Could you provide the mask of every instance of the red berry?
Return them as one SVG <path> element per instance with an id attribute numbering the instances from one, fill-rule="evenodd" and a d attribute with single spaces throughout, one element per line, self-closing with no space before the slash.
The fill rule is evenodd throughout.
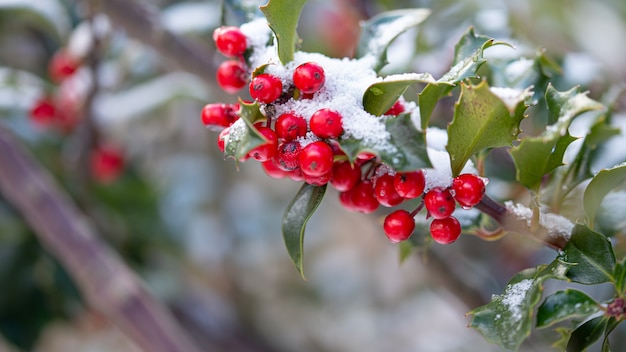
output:
<path id="1" fill-rule="evenodd" d="M 298 167 L 293 170 L 289 171 L 287 171 L 289 174 L 290 179 L 297 182 L 300 182 L 304 180 L 304 176 L 302 173 L 300 168 Z"/>
<path id="2" fill-rule="evenodd" d="M 232 94 L 235 93 L 245 86 L 247 81 L 246 65 L 242 62 L 237 60 L 229 60 L 220 64 L 217 70 L 217 81 L 220 87 L 225 91 Z"/>
<path id="3" fill-rule="evenodd" d="M 248 155 L 257 161 L 264 162 L 271 159 L 277 152 L 277 148 L 278 142 L 276 134 L 271 128 L 263 126 L 255 126 L 260 133 L 267 139 L 267 142 L 260 145 L 256 147 L 249 151 Z"/>
<path id="4" fill-rule="evenodd" d="M 282 93 L 282 84 L 281 80 L 277 77 L 273 75 L 267 74 L 260 74 L 251 79 L 249 86 L 249 90 L 251 97 L 259 101 L 259 102 L 267 104 L 272 103 L 278 99 Z"/>
<path id="5" fill-rule="evenodd" d="M 325 74 L 323 68 L 318 64 L 311 62 L 300 64 L 294 71 L 293 76 L 294 86 L 304 94 L 311 94 L 316 92 L 325 84 Z"/>
<path id="6" fill-rule="evenodd" d="M 339 199 L 342 206 L 347 210 L 353 212 L 358 212 L 358 210 L 354 205 L 352 201 L 352 190 L 348 190 L 350 191 L 344 191 L 339 193 Z"/>
<path id="7" fill-rule="evenodd" d="M 399 195 L 407 199 L 412 199 L 418 197 L 423 193 L 425 186 L 425 179 L 422 171 L 413 171 L 411 172 L 400 172 L 395 174 L 394 181 L 394 186 Z"/>
<path id="8" fill-rule="evenodd" d="M 331 147 L 326 142 L 320 141 L 316 141 L 305 146 L 300 153 L 299 158 L 300 167 L 303 173 L 312 176 L 321 176 L 332 170 L 334 155 Z"/>
<path id="9" fill-rule="evenodd" d="M 91 152 L 90 157 L 90 166 L 92 175 L 94 179 L 102 183 L 110 183 L 116 180 L 122 171 L 124 164 L 124 158 L 121 151 L 117 147 L 108 145 L 98 147 Z"/>
<path id="10" fill-rule="evenodd" d="M 283 170 L 288 171 L 292 171 L 300 168 L 299 156 L 301 152 L 301 146 L 299 142 L 295 141 L 280 143 L 277 149 L 276 160 L 279 167 Z"/>
<path id="11" fill-rule="evenodd" d="M 404 106 L 400 100 L 399 100 L 394 103 L 394 104 L 389 110 L 384 113 L 384 115 L 391 115 L 396 116 L 404 112 L 405 110 Z"/>
<path id="12" fill-rule="evenodd" d="M 330 109 L 325 108 L 317 111 L 311 116 L 309 123 L 311 131 L 317 136 L 321 138 L 338 138 L 341 134 L 343 132 L 342 117 L 339 113 Z"/>
<path id="13" fill-rule="evenodd" d="M 485 192 L 485 184 L 482 178 L 473 174 L 463 174 L 456 177 L 453 181 L 452 188 L 454 192 L 454 199 L 463 207 L 473 207 L 481 201 Z"/>
<path id="14" fill-rule="evenodd" d="M 218 134 L 217 143 L 219 150 L 223 153 L 225 150 L 226 140 L 228 137 L 230 131 L 230 127 L 226 127 Z"/>
<path id="15" fill-rule="evenodd" d="M 442 244 L 449 244 L 455 242 L 459 237 L 461 233 L 461 226 L 459 222 L 456 218 L 451 216 L 443 219 L 434 219 L 431 223 L 430 228 L 430 232 L 432 237 L 435 242 Z"/>
<path id="16" fill-rule="evenodd" d="M 415 228 L 415 219 L 407 210 L 396 210 L 385 217 L 383 227 L 386 235 L 391 242 L 396 243 L 406 240 L 410 237 Z"/>
<path id="17" fill-rule="evenodd" d="M 355 165 L 346 160 L 342 161 L 338 161 L 333 163 L 332 176 L 330 180 L 331 185 L 336 189 L 341 192 L 347 191 L 351 189 L 360 181 L 361 177 L 361 169 Z"/>
<path id="18" fill-rule="evenodd" d="M 353 206 L 354 210 L 363 213 L 371 213 L 375 211 L 379 206 L 379 202 L 374 195 L 374 188 L 372 182 L 368 180 L 363 180 L 358 183 L 350 192 L 351 201 Z"/>
<path id="19" fill-rule="evenodd" d="M 376 180 L 374 191 L 375 196 L 381 205 L 388 207 L 393 207 L 400 204 L 404 199 L 395 189 L 394 184 L 394 177 L 390 174 L 384 174 Z"/>
<path id="20" fill-rule="evenodd" d="M 238 27 L 230 27 L 224 26 L 216 29 L 213 33 L 213 38 L 216 44 L 216 46 L 219 52 L 226 56 L 233 57 L 237 57 L 243 55 L 247 47 L 247 38 Z"/>
<path id="21" fill-rule="evenodd" d="M 202 123 L 207 127 L 212 128 L 216 128 L 220 129 L 224 127 L 228 127 L 239 118 L 238 111 L 240 107 L 236 104 L 224 104 L 217 103 L 213 104 L 208 104 L 202 109 L 201 116 Z"/>
<path id="22" fill-rule="evenodd" d="M 277 179 L 281 179 L 287 177 L 289 173 L 288 172 L 283 170 L 277 165 L 276 160 L 277 159 L 273 158 L 262 163 L 262 166 L 266 174 L 271 177 Z"/>
<path id="23" fill-rule="evenodd" d="M 67 50 L 61 49 L 54 54 L 49 63 L 48 69 L 51 79 L 55 82 L 60 82 L 66 79 L 74 74 L 77 70 L 80 65 L 77 59 L 71 56 Z"/>
<path id="24" fill-rule="evenodd" d="M 355 157 L 359 160 L 366 161 L 371 160 L 377 158 L 377 156 L 375 153 L 369 152 L 361 152 Z"/>
<path id="25" fill-rule="evenodd" d="M 56 105 L 50 98 L 45 97 L 37 100 L 31 108 L 29 113 L 32 121 L 40 125 L 44 126 L 48 126 L 53 124 L 57 121 L 58 113 Z"/>
<path id="26" fill-rule="evenodd" d="M 307 131 L 307 123 L 305 119 L 297 115 L 290 113 L 284 113 L 278 117 L 275 123 L 275 129 L 278 137 L 283 139 L 286 141 L 291 141 L 297 138 L 305 135 Z"/>
<path id="27" fill-rule="evenodd" d="M 319 176 L 311 176 L 305 173 L 303 174 L 304 178 L 304 182 L 316 186 L 322 186 L 327 184 L 330 180 L 332 176 L 332 168 L 331 171 L 330 171 L 323 175 Z"/>
<path id="28" fill-rule="evenodd" d="M 443 219 L 448 217 L 454 212 L 456 204 L 449 190 L 442 188 L 438 187 L 432 189 L 428 191 L 424 197 L 424 205 L 428 211 L 430 215 L 435 219 Z"/>

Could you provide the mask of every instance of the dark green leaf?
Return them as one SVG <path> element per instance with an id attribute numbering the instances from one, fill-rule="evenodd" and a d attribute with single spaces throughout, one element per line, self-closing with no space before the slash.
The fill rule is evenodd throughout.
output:
<path id="1" fill-rule="evenodd" d="M 571 237 L 564 249 L 559 255 L 559 259 L 572 265 L 566 276 L 572 281 L 583 284 L 598 284 L 606 282 L 613 281 L 612 273 L 616 262 L 613 250 L 610 241 L 604 236 L 591 230 L 584 225 L 576 224 L 572 231 Z"/>
<path id="2" fill-rule="evenodd" d="M 615 281 L 615 284 L 616 292 L 625 292 L 626 288 L 626 283 L 625 279 L 626 275 L 626 259 L 625 257 L 622 261 L 616 264 L 613 271 L 613 277 Z"/>
<path id="3" fill-rule="evenodd" d="M 607 326 L 608 318 L 601 316 L 587 321 L 573 331 L 567 345 L 566 350 L 568 352 L 575 352 L 584 351 L 601 337 Z"/>
<path id="4" fill-rule="evenodd" d="M 616 320 L 614 317 L 610 317 L 608 321 L 604 332 L 604 336 L 602 345 L 601 350 L 603 352 L 612 352 L 613 350 L 610 345 L 609 337 L 612 332 L 621 322 L 621 321 Z"/>
<path id="5" fill-rule="evenodd" d="M 296 45 L 298 40 L 298 36 L 296 31 L 300 14 L 307 0 L 269 0 L 267 4 L 260 7 L 267 19 L 269 27 L 271 28 L 275 35 L 278 47 L 278 55 L 281 62 L 283 64 L 293 61 Z"/>
<path id="6" fill-rule="evenodd" d="M 343 149 L 351 160 L 355 160 L 357 155 L 362 152 L 372 152 L 379 156 L 383 162 L 397 171 L 412 171 L 424 168 L 428 168 L 432 167 L 427 152 L 425 133 L 417 130 L 409 114 L 403 114 L 386 119 L 385 126 L 390 135 L 389 146 L 381 150 L 380 146 L 373 145 L 369 145 L 367 141 L 351 139 L 346 141 L 340 141 L 341 148 Z"/>
<path id="7" fill-rule="evenodd" d="M 478 69 L 485 61 L 483 54 L 484 50 L 492 46 L 506 43 L 500 42 L 496 42 L 491 38 L 475 34 L 473 28 L 470 28 L 463 36 L 457 44 L 455 48 L 455 54 L 452 68 L 434 83 L 429 83 L 419 95 L 419 103 L 422 129 L 426 129 L 428 125 L 430 117 L 436 105 L 438 100 L 450 93 L 457 84 L 467 78 L 475 77 Z"/>
<path id="8" fill-rule="evenodd" d="M 306 224 L 321 202 L 325 193 L 326 185 L 322 186 L 314 186 L 304 183 L 285 211 L 282 221 L 282 229 L 284 241 L 289 255 L 293 263 L 300 274 L 304 279 L 304 272 L 302 264 L 303 258 L 303 247 Z"/>
<path id="9" fill-rule="evenodd" d="M 626 164 L 621 164 L 609 169 L 602 170 L 596 175 L 595 175 L 585 190 L 584 195 L 584 207 L 590 227 L 593 227 L 593 223 L 598 209 L 604 198 L 609 192 L 619 185 L 624 183 L 626 180 Z"/>
<path id="10" fill-rule="evenodd" d="M 549 110 L 550 120 L 554 121 L 540 136 L 526 138 L 517 146 L 511 149 L 510 153 L 516 166 L 516 179 L 523 185 L 536 193 L 539 189 L 544 176 L 554 171 L 554 169 L 562 165 L 563 156 L 569 144 L 575 140 L 568 132 L 569 127 L 574 118 L 587 111 L 603 109 L 603 105 L 587 97 L 586 93 L 580 93 L 578 87 L 565 92 L 559 92 L 550 85 L 546 91 L 546 100 Z"/>
<path id="11" fill-rule="evenodd" d="M 524 101 L 529 95 L 531 91 L 519 91 L 510 107 L 488 87 L 487 83 L 484 81 L 476 86 L 468 85 L 462 85 L 461 95 L 455 106 L 454 118 L 448 127 L 448 144 L 446 148 L 450 156 L 453 177 L 458 175 L 471 156 L 484 149 L 511 145 L 517 138 L 520 131 L 519 127 L 521 120 L 525 117 L 524 113 L 525 107 Z"/>
<path id="12" fill-rule="evenodd" d="M 404 74 L 387 76 L 383 81 L 372 84 L 365 92 L 363 98 L 363 104 L 365 111 L 376 116 L 382 115 L 390 108 L 394 105 L 394 104 L 410 85 L 421 82 L 435 82 L 430 74 L 426 73 L 420 74 Z"/>
<path id="13" fill-rule="evenodd" d="M 232 157 L 236 160 L 240 160 L 247 155 L 250 150 L 268 141 L 262 136 L 253 125 L 257 121 L 265 118 L 260 111 L 258 102 L 250 103 L 243 102 L 240 98 L 239 102 L 240 108 L 239 115 L 242 117 L 231 126 L 226 140 L 224 153 L 226 157 Z"/>
<path id="14" fill-rule="evenodd" d="M 568 268 L 567 264 L 555 260 L 552 264 L 522 271 L 511 279 L 502 294 L 493 296 L 491 302 L 486 305 L 479 307 L 468 313 L 473 316 L 469 326 L 476 329 L 489 341 L 496 344 L 506 350 L 516 350 L 530 333 L 533 323 L 533 317 L 535 308 L 540 301 L 543 289 L 543 282 L 547 279 L 565 279 L 564 275 Z"/>
<path id="15" fill-rule="evenodd" d="M 594 300 L 583 292 L 571 289 L 557 292 L 547 297 L 537 311 L 537 328 L 543 328 L 564 320 L 568 319 L 585 317 L 600 311 L 599 304 Z"/>
<path id="16" fill-rule="evenodd" d="M 356 57 L 359 58 L 369 55 L 373 56 L 376 60 L 373 69 L 378 72 L 387 64 L 387 49 L 391 42 L 401 34 L 407 30 L 420 24 L 429 16 L 431 11 L 427 9 L 401 9 L 381 13 L 373 17 L 366 21 L 361 22 L 361 34 L 357 46 Z"/>

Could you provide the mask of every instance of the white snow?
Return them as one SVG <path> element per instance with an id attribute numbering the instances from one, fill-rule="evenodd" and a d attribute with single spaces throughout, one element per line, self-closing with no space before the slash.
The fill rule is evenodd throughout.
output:
<path id="1" fill-rule="evenodd" d="M 522 317 L 522 311 L 521 307 L 525 300 L 529 290 L 532 288 L 533 283 L 533 279 L 525 279 L 514 284 L 510 284 L 505 288 L 505 292 L 501 295 L 497 296 L 500 301 L 506 308 L 511 314 L 511 319 L 515 321 L 519 321 Z"/>
<path id="2" fill-rule="evenodd" d="M 564 236 L 568 238 L 574 226 L 572 222 L 566 218 L 560 215 L 552 213 L 544 213 L 540 213 L 539 223 L 543 227 L 552 235 Z M 516 215 L 521 220 L 525 220 L 528 226 L 531 226 L 531 224 L 533 213 L 531 209 L 521 204 L 508 201 L 505 204 L 506 209 Z"/>

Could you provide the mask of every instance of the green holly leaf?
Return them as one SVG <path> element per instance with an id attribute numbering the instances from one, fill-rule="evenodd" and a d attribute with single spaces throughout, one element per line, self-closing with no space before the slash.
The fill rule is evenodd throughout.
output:
<path id="1" fill-rule="evenodd" d="M 448 144 L 446 148 L 449 154 L 453 176 L 457 176 L 471 156 L 484 149 L 511 145 L 521 131 L 519 127 L 521 120 L 525 117 L 524 112 L 526 108 L 524 101 L 531 94 L 529 90 L 523 91 L 516 91 L 510 98 L 506 97 L 506 102 L 491 89 L 484 80 L 476 86 L 468 85 L 462 85 L 461 94 L 455 106 L 454 117 L 448 128 Z"/>
<path id="2" fill-rule="evenodd" d="M 231 157 L 236 160 L 240 160 L 247 155 L 249 151 L 262 144 L 267 142 L 267 139 L 252 125 L 257 121 L 265 119 L 265 116 L 261 113 L 258 102 L 247 103 L 239 99 L 240 110 L 239 111 L 240 119 L 230 126 L 230 129 L 226 139 L 224 153 L 225 157 Z"/>
<path id="3" fill-rule="evenodd" d="M 428 125 L 430 117 L 439 99 L 449 94 L 458 83 L 468 78 L 476 76 L 477 71 L 484 62 L 483 53 L 489 47 L 502 44 L 509 45 L 503 42 L 497 42 L 493 39 L 488 37 L 475 34 L 473 28 L 470 28 L 464 35 L 456 45 L 454 59 L 452 68 L 434 83 L 429 83 L 419 95 L 419 103 L 421 119 L 421 128 L 425 130 Z"/>
<path id="4" fill-rule="evenodd" d="M 279 58 L 282 64 L 286 64 L 293 61 L 296 45 L 299 39 L 296 30 L 301 12 L 307 0 L 269 0 L 267 4 L 259 7 L 267 19 L 269 26 L 274 33 L 277 41 Z"/>
<path id="5" fill-rule="evenodd" d="M 394 105 L 394 104 L 407 89 L 410 86 L 416 83 L 425 83 L 434 82 L 434 78 L 428 73 L 412 74 L 404 74 L 392 75 L 385 77 L 383 81 L 375 83 L 368 87 L 363 96 L 363 102 L 364 110 L 371 114 L 378 116 L 382 115 Z"/>
<path id="6" fill-rule="evenodd" d="M 621 322 L 621 320 L 617 321 L 614 317 L 610 317 L 607 322 L 607 324 L 605 328 L 603 342 L 602 341 L 601 351 L 604 352 L 612 352 L 613 350 L 610 345 L 609 336 L 612 332 Z"/>
<path id="7" fill-rule="evenodd" d="M 556 323 L 569 319 L 586 317 L 600 311 L 600 305 L 594 300 L 582 291 L 571 289 L 557 292 L 547 297 L 537 311 L 536 328 L 544 328 Z"/>
<path id="8" fill-rule="evenodd" d="M 625 281 L 626 273 L 626 258 L 624 258 L 621 262 L 616 264 L 613 271 L 613 277 L 615 281 L 615 288 L 617 292 L 624 292 L 626 288 L 626 279 Z"/>
<path id="9" fill-rule="evenodd" d="M 303 260 L 303 247 L 306 224 L 321 202 L 325 193 L 326 185 L 322 186 L 314 186 L 306 183 L 305 182 L 288 206 L 283 216 L 282 223 L 282 232 L 287 251 L 293 263 L 300 274 L 304 279 Z"/>
<path id="10" fill-rule="evenodd" d="M 606 330 L 609 318 L 603 316 L 599 316 L 585 322 L 575 329 L 572 333 L 566 347 L 566 351 L 584 351 L 600 338 Z"/>
<path id="11" fill-rule="evenodd" d="M 556 177 L 553 178 L 549 192 L 544 197 L 550 200 L 551 204 L 554 209 L 559 209 L 566 196 L 579 184 L 593 176 L 591 172 L 591 163 L 598 151 L 598 147 L 608 139 L 619 134 L 620 129 L 610 126 L 607 122 L 606 115 L 601 112 L 585 137 L 573 161 L 559 170 Z"/>
<path id="12" fill-rule="evenodd" d="M 598 284 L 606 282 L 614 282 L 613 272 L 616 262 L 611 243 L 605 236 L 591 230 L 587 227 L 583 225 L 578 224 L 573 227 L 570 239 L 557 258 L 572 265 L 566 276 L 572 281 L 583 284 Z"/>
<path id="13" fill-rule="evenodd" d="M 340 141 L 340 145 L 342 149 L 347 155 L 350 160 L 355 160 L 358 154 L 365 152 L 370 152 L 375 154 L 380 157 L 383 162 L 397 171 L 412 171 L 424 168 L 431 168 L 432 165 L 428 156 L 427 152 L 425 132 L 418 131 L 409 114 L 403 114 L 388 118 L 385 122 L 385 128 L 389 133 L 390 137 L 388 145 L 384 146 L 370 144 L 365 140 L 357 140 L 353 139 Z"/>
<path id="14" fill-rule="evenodd" d="M 511 149 L 510 153 L 516 167 L 516 180 L 535 193 L 539 191 L 544 176 L 551 173 L 559 166 L 563 165 L 563 156 L 567 148 L 576 138 L 570 135 L 568 129 L 574 118 L 587 111 L 603 109 L 603 105 L 587 97 L 586 93 L 580 93 L 578 86 L 566 92 L 558 92 L 551 84 L 546 91 L 546 100 L 550 116 L 549 120 L 554 121 L 539 137 L 527 137 L 517 146 Z"/>
<path id="15" fill-rule="evenodd" d="M 361 22 L 361 35 L 358 42 L 356 52 L 356 58 L 361 58 L 369 55 L 375 58 L 375 62 L 373 68 L 376 72 L 380 71 L 387 63 L 387 50 L 390 44 L 401 34 L 411 28 L 415 27 L 421 23 L 429 16 L 431 11 L 427 9 L 401 9 L 381 13 L 373 17 L 366 21 Z"/>
<path id="16" fill-rule="evenodd" d="M 475 309 L 468 313 L 473 316 L 469 326 L 476 329 L 489 341 L 496 344 L 505 350 L 517 350 L 523 341 L 530 333 L 532 327 L 535 308 L 541 300 L 544 281 L 551 278 L 562 280 L 569 265 L 556 260 L 551 264 L 525 270 L 519 273 L 510 280 L 501 295 L 493 295 L 491 302 Z"/>
<path id="17" fill-rule="evenodd" d="M 584 201 L 583 203 L 589 226 L 592 227 L 596 216 L 596 213 L 605 196 L 612 190 L 626 181 L 626 164 L 621 164 L 609 169 L 604 169 L 594 176 L 584 192 Z"/>

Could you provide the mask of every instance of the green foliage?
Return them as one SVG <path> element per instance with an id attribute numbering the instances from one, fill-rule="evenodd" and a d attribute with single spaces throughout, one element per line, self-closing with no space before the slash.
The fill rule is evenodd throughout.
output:
<path id="1" fill-rule="evenodd" d="M 602 170 L 595 175 L 585 190 L 584 195 L 584 207 L 590 227 L 593 227 L 595 217 L 597 211 L 600 207 L 601 202 L 608 193 L 619 185 L 624 183 L 626 180 L 626 164 L 621 164 L 609 169 Z"/>
<path id="2" fill-rule="evenodd" d="M 435 81 L 429 73 L 422 74 L 396 75 L 387 76 L 383 81 L 371 85 L 365 92 L 363 98 L 363 104 L 365 111 L 376 116 L 382 115 L 391 108 L 394 104 L 407 89 L 410 86 L 417 83 L 430 83 Z"/>
<path id="3" fill-rule="evenodd" d="M 269 0 L 267 4 L 260 7 L 266 18 L 270 27 L 274 33 L 278 44 L 278 55 L 281 62 L 285 64 L 293 60 L 295 49 L 298 39 L 296 30 L 301 11 L 307 0 Z"/>
<path id="4" fill-rule="evenodd" d="M 463 36 L 457 44 L 455 50 L 454 60 L 450 70 L 434 83 L 429 83 L 419 95 L 419 104 L 421 119 L 421 126 L 423 130 L 428 126 L 431 115 L 439 99 L 449 94 L 457 84 L 468 78 L 476 76 L 479 68 L 486 61 L 483 57 L 484 50 L 494 45 L 507 44 L 503 42 L 497 42 L 491 38 L 475 34 L 473 28 L 470 28 Z"/>
<path id="5" fill-rule="evenodd" d="M 341 142 L 341 147 L 351 160 L 355 160 L 357 155 L 362 152 L 372 152 L 377 154 L 382 160 L 386 164 L 399 171 L 411 171 L 431 167 L 431 164 L 427 154 L 425 133 L 417 130 L 409 114 L 402 114 L 395 117 L 391 117 L 386 120 L 385 126 L 391 137 L 388 148 L 383 149 L 379 146 L 371 145 L 366 141 L 353 139 Z"/>
<path id="6" fill-rule="evenodd" d="M 524 340 L 531 332 L 535 310 L 541 299 L 544 281 L 548 279 L 565 279 L 564 275 L 570 265 L 557 260 L 550 264 L 522 271 L 512 278 L 506 286 L 502 295 L 494 295 L 490 303 L 475 309 L 468 313 L 473 316 L 469 326 L 476 329 L 488 340 L 496 344 L 505 350 L 517 350 Z"/>
<path id="7" fill-rule="evenodd" d="M 567 244 L 558 257 L 562 261 L 572 264 L 567 276 L 571 281 L 588 285 L 614 281 L 612 274 L 616 262 L 610 241 L 604 236 L 591 230 L 583 225 L 576 225 L 572 231 L 571 237 Z"/>
<path id="8" fill-rule="evenodd" d="M 583 318 L 594 314 L 600 311 L 600 307 L 598 303 L 582 291 L 571 289 L 567 289 L 555 293 L 547 297 L 538 309 L 536 323 L 537 328 L 544 328 L 564 320 Z"/>
<path id="9" fill-rule="evenodd" d="M 479 151 L 489 148 L 509 146 L 517 139 L 520 132 L 520 123 L 525 116 L 524 112 L 526 108 L 525 101 L 530 95 L 529 90 L 517 92 L 515 97 L 511 98 L 512 102 L 505 102 L 488 87 L 487 83 L 484 81 L 476 86 L 463 84 L 461 94 L 455 106 L 454 118 L 448 127 L 448 143 L 446 147 L 449 154 L 453 176 L 457 176 L 471 157 Z"/>
<path id="10" fill-rule="evenodd" d="M 517 181 L 535 193 L 539 191 L 544 175 L 552 173 L 555 169 L 563 164 L 563 156 L 568 146 L 576 139 L 570 135 L 568 129 L 573 119 L 586 111 L 603 109 L 603 105 L 587 97 L 586 93 L 581 93 L 577 87 L 565 92 L 559 92 L 549 85 L 545 97 L 549 111 L 549 119 L 551 123 L 539 137 L 527 137 L 517 146 L 511 149 L 510 153 L 515 164 L 517 172 L 516 176 Z"/>
<path id="11" fill-rule="evenodd" d="M 374 70 L 378 72 L 388 63 L 387 58 L 387 50 L 390 44 L 401 34 L 409 29 L 417 26 L 429 17 L 431 11 L 427 9 L 405 9 L 384 12 L 373 17 L 365 21 L 361 22 L 361 35 L 357 44 L 356 57 L 359 58 L 372 55 L 375 59 Z"/>
<path id="12" fill-rule="evenodd" d="M 260 111 L 258 102 L 247 103 L 241 100 L 239 101 L 240 109 L 239 114 L 243 123 L 232 125 L 225 144 L 225 157 L 231 157 L 238 161 L 245 157 L 251 150 L 267 141 L 263 135 L 261 135 L 253 125 L 256 122 L 266 118 Z"/>
<path id="13" fill-rule="evenodd" d="M 322 200 L 327 186 L 314 186 L 304 183 L 292 201 L 287 207 L 283 216 L 282 225 L 283 238 L 288 252 L 293 263 L 300 274 L 304 279 L 304 271 L 302 263 L 303 257 L 303 247 L 306 224 L 317 208 Z"/>

